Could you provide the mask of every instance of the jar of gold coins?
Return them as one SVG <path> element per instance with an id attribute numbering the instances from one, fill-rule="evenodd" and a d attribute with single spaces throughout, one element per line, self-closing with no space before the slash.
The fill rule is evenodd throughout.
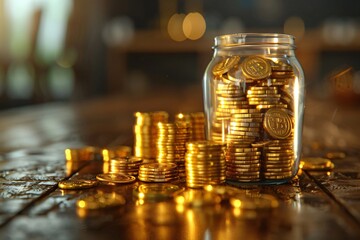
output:
<path id="1" fill-rule="evenodd" d="M 255 183 L 274 184 L 287 182 L 295 176 L 298 170 L 301 151 L 302 130 L 304 109 L 304 76 L 303 71 L 295 55 L 294 37 L 290 35 L 271 33 L 260 34 L 254 33 L 242 33 L 215 37 L 214 55 L 205 72 L 203 82 L 204 106 L 206 121 L 206 139 L 225 144 L 226 176 L 227 181 L 238 183 Z"/>

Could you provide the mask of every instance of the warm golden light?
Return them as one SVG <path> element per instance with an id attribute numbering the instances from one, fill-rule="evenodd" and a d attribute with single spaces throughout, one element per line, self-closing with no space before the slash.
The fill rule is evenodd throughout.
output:
<path id="1" fill-rule="evenodd" d="M 167 28 L 170 38 L 176 41 L 182 41 L 186 40 L 186 36 L 184 35 L 182 27 L 184 18 L 185 18 L 185 14 L 173 14 L 170 19 L 169 19 Z"/>
<path id="2" fill-rule="evenodd" d="M 85 208 L 86 204 L 87 203 L 83 200 L 80 200 L 78 203 L 78 207 L 83 208 Z"/>
<path id="3" fill-rule="evenodd" d="M 192 13 L 190 13 L 186 15 L 185 19 L 183 21 L 182 28 L 184 33 L 187 38 L 192 40 L 196 40 L 200 38 L 204 35 L 206 28 L 206 23 L 204 18 L 200 13 L 196 12 Z"/>
<path id="4" fill-rule="evenodd" d="M 300 39 L 304 36 L 305 32 L 305 26 L 304 22 L 302 18 L 293 16 L 294 17 L 287 18 L 284 24 L 284 33 L 290 34 L 294 36 L 299 39 Z"/>

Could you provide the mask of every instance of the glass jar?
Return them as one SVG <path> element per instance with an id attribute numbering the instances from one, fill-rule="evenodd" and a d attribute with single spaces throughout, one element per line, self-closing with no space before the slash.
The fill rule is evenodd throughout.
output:
<path id="1" fill-rule="evenodd" d="M 254 33 L 242 33 L 215 37 L 214 55 L 205 72 L 203 80 L 203 86 L 204 106 L 206 122 L 206 133 L 207 139 L 226 144 L 226 180 L 236 183 L 255 183 L 274 184 L 287 182 L 297 174 L 300 159 L 304 108 L 304 74 L 302 68 L 295 55 L 294 37 L 290 35 L 271 33 L 260 34 Z"/>

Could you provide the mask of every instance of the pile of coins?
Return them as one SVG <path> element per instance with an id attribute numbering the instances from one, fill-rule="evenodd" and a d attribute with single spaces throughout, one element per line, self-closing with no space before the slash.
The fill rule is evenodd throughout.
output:
<path id="1" fill-rule="evenodd" d="M 226 169 L 225 164 L 225 157 L 224 152 L 226 145 L 210 141 L 195 141 L 193 142 L 188 142 L 186 145 L 187 150 L 185 159 L 186 179 L 186 183 L 188 187 L 195 188 L 202 187 L 206 185 L 215 184 L 213 185 L 224 183 L 226 179 L 225 172 Z"/>
<path id="2" fill-rule="evenodd" d="M 232 180 L 244 182 L 253 182 L 260 181 L 261 161 L 261 150 L 256 147 L 252 147 L 250 143 L 242 142 L 229 142 L 227 146 L 226 153 L 226 169 L 227 169 L 226 173 L 227 179 Z"/>
<path id="3" fill-rule="evenodd" d="M 190 136 L 190 125 L 185 122 L 177 122 L 175 123 L 158 123 L 158 134 L 157 153 L 158 151 L 157 160 L 160 163 L 173 163 L 177 164 L 179 174 L 181 177 L 185 177 L 185 159 L 184 161 L 186 149 L 185 144 L 189 140 Z"/>
<path id="4" fill-rule="evenodd" d="M 177 165 L 173 163 L 147 163 L 149 164 L 144 164 L 140 166 L 139 171 L 138 179 L 145 182 L 168 182 L 176 180 L 179 178 L 178 170 L 177 169 Z"/>
<path id="5" fill-rule="evenodd" d="M 244 146 L 233 147 L 228 150 L 227 162 L 231 163 L 227 168 L 227 178 L 242 181 L 259 181 L 264 180 L 287 179 L 293 176 L 295 156 L 293 149 L 294 141 L 294 119 L 293 115 L 294 105 L 293 91 L 295 78 L 292 66 L 284 61 L 268 59 L 260 56 L 232 56 L 224 59 L 215 65 L 212 70 L 215 93 L 213 101 L 215 108 L 210 128 L 211 139 L 220 143 L 245 143 Z M 243 153 L 234 156 L 234 152 L 252 148 L 258 155 L 251 161 L 245 159 L 250 157 Z M 239 166 L 233 163 L 239 161 L 235 156 L 243 158 L 239 171 Z M 242 179 L 246 174 L 253 177 Z M 260 143 L 267 142 L 266 147 Z M 244 171 L 248 165 L 250 169 Z"/>
<path id="6" fill-rule="evenodd" d="M 135 114 L 136 119 L 136 123 L 134 126 L 134 134 L 135 139 L 134 148 L 135 156 L 143 158 L 143 162 L 154 162 L 157 156 L 157 146 L 156 148 L 157 142 L 157 124 L 160 122 L 164 123 L 168 122 L 168 113 L 163 111 L 156 112 L 145 113 L 137 112 Z"/>
<path id="7" fill-rule="evenodd" d="M 293 175 L 294 153 L 293 148 L 293 144 L 292 140 L 274 140 L 268 145 L 263 147 L 263 152 L 264 156 L 263 160 L 262 169 L 263 178 L 268 180 L 289 178 Z"/>
<path id="8" fill-rule="evenodd" d="M 130 175 L 135 176 L 137 176 L 139 171 L 139 168 L 142 163 L 142 159 L 138 157 L 126 157 L 124 158 L 116 158 L 110 159 L 110 163 L 109 170 L 110 173 L 117 173 Z"/>

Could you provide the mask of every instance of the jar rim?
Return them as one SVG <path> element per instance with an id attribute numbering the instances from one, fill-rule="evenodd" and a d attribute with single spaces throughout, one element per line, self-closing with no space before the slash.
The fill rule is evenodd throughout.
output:
<path id="1" fill-rule="evenodd" d="M 293 35 L 278 33 L 236 33 L 232 34 L 227 34 L 214 37 L 215 43 L 214 47 L 229 47 L 255 45 L 288 45 L 293 48 L 295 47 L 295 38 Z"/>

